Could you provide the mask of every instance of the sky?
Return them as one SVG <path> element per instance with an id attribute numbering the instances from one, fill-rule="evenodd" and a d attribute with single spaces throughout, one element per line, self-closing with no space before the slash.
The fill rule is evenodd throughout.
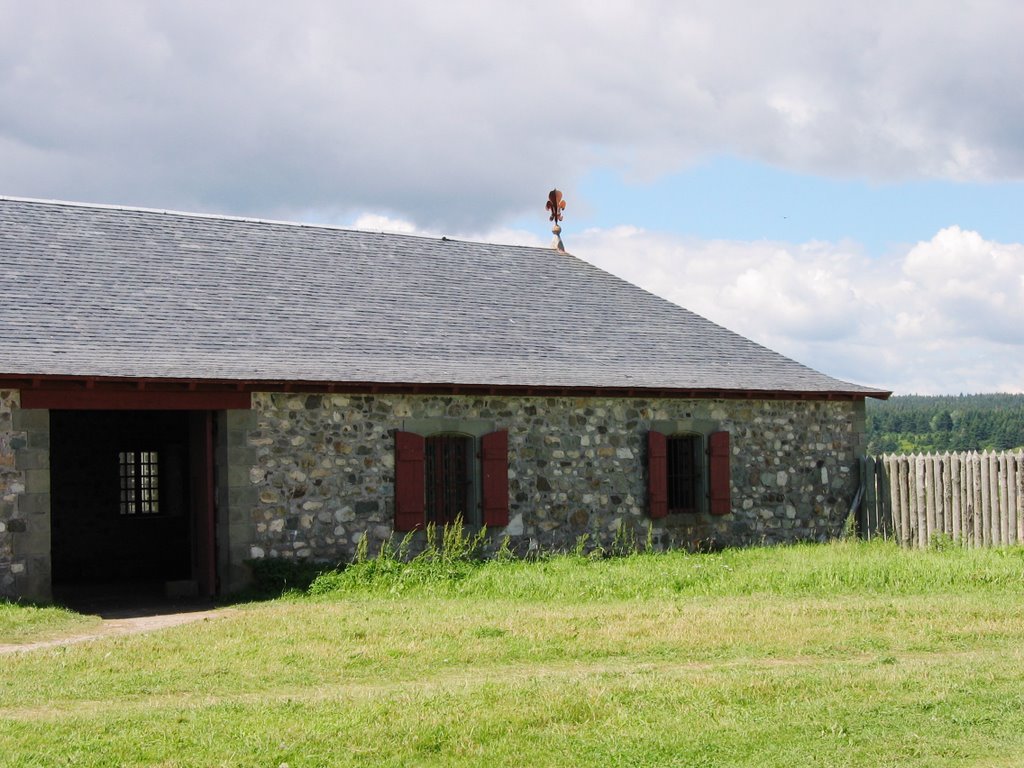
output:
<path id="1" fill-rule="evenodd" d="M 200 1 L 0 0 L 0 195 L 206 212 L 545 246 L 552 241 L 544 205 L 549 190 L 558 186 L 567 201 L 562 237 L 569 252 L 829 375 L 907 395 L 1024 390 L 1024 37 L 1024 5 L 1016 0 L 701 2 L 494 2 Z"/>

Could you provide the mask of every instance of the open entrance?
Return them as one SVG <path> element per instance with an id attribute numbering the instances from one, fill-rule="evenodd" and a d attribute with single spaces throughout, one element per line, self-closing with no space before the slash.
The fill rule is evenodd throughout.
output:
<path id="1" fill-rule="evenodd" d="M 191 411 L 130 411 L 54 410 L 50 414 L 51 506 L 51 558 L 54 595 L 68 602 L 99 599 L 143 602 L 165 598 L 208 597 L 216 592 L 212 479 L 212 413 Z"/>

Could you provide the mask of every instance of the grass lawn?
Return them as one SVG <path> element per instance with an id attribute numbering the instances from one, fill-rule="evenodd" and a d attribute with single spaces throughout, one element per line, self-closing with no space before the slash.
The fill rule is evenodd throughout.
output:
<path id="1" fill-rule="evenodd" d="M 0 599 L 0 645 L 18 644 L 65 635 L 72 632 L 85 631 L 98 625 L 100 621 L 98 617 L 81 615 L 62 608 L 26 605 L 9 602 Z"/>
<path id="2" fill-rule="evenodd" d="M 678 553 L 599 560 L 568 556 L 539 562 L 443 563 L 420 570 L 361 565 L 318 583 L 323 594 L 247 605 L 226 618 L 158 632 L 0 657 L 0 765 L 321 766 L 348 765 L 897 766 L 1012 766 L 1024 763 L 1024 550 L 903 552 L 883 544 L 840 543 L 695 555 Z"/>

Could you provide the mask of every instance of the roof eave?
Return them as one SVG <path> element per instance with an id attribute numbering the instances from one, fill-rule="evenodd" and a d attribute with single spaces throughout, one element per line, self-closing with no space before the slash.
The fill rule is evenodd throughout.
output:
<path id="1" fill-rule="evenodd" d="M 29 401 L 39 403 L 58 403 L 64 398 L 80 400 L 88 399 L 89 393 L 134 393 L 129 402 L 139 402 L 144 392 L 158 400 L 160 395 L 180 394 L 200 402 L 207 396 L 231 394 L 235 398 L 226 402 L 240 402 L 239 397 L 254 392 L 366 394 L 461 395 L 610 397 L 688 399 L 793 400 L 856 401 L 869 397 L 884 400 L 891 396 L 892 392 L 870 389 L 832 390 L 688 388 L 627 386 L 561 386 L 520 384 L 396 382 L 259 379 L 232 380 L 228 379 L 121 377 L 16 374 L 0 374 L 0 387 L 30 392 Z"/>

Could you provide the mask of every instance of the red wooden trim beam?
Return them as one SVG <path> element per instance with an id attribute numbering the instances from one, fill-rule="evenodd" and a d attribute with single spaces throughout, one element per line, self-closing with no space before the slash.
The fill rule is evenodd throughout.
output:
<path id="1" fill-rule="evenodd" d="M 251 396 L 250 392 L 212 391 L 163 391 L 141 390 L 81 389 L 23 389 L 21 393 L 21 407 L 28 409 L 73 410 L 248 410 L 251 406 Z"/>
<path id="2" fill-rule="evenodd" d="M 678 389 L 625 387 L 610 388 L 480 384 L 380 382 L 333 382 L 323 381 L 176 379 L 11 375 L 0 375 L 0 387 L 29 391 L 72 392 L 89 390 L 99 392 L 173 393 L 178 392 L 247 394 L 253 392 L 290 392 L 366 394 L 486 394 L 498 396 L 545 396 L 689 399 L 735 399 L 855 401 L 871 397 L 886 399 L 892 393 L 822 392 L 765 390 Z"/>

